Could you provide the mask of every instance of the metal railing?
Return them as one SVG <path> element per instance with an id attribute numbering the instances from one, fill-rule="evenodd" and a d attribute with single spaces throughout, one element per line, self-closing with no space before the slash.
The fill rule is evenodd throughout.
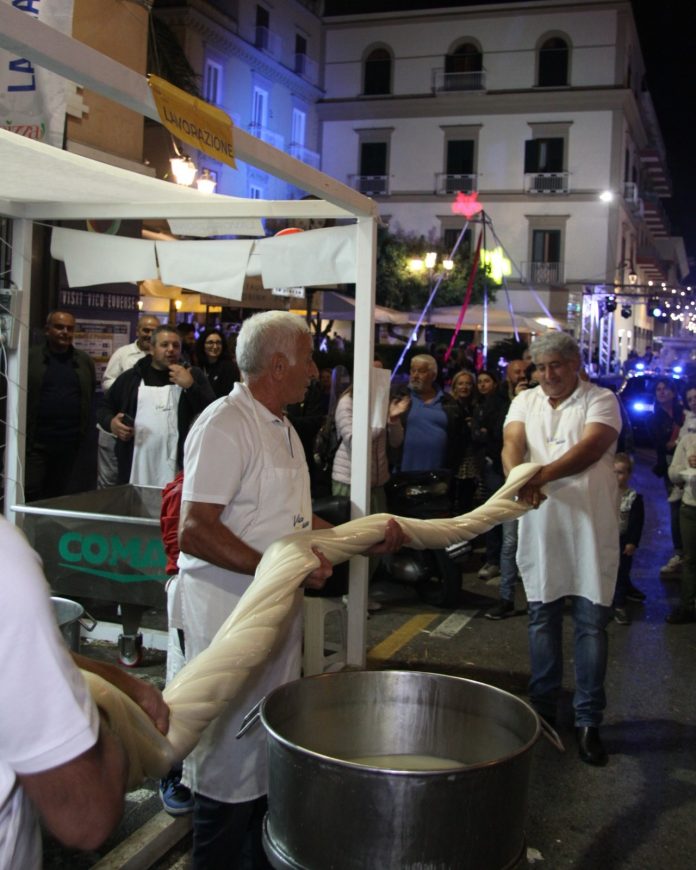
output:
<path id="1" fill-rule="evenodd" d="M 284 137 L 280 134 L 276 133 L 261 125 L 253 123 L 249 125 L 249 132 L 254 136 L 281 150 L 284 150 Z"/>
<path id="2" fill-rule="evenodd" d="M 311 82 L 316 84 L 318 81 L 318 64 L 309 58 L 303 53 L 296 53 L 294 57 L 294 72 Z"/>
<path id="3" fill-rule="evenodd" d="M 555 172 L 553 173 L 527 173 L 525 177 L 526 192 L 530 193 L 547 194 L 566 194 L 570 192 L 569 179 L 569 173 L 565 172 Z"/>
<path id="4" fill-rule="evenodd" d="M 304 146 L 297 143 L 290 143 L 288 147 L 288 153 L 292 156 L 313 167 L 314 168 L 319 169 L 320 165 L 320 154 L 307 148 Z"/>
<path id="5" fill-rule="evenodd" d="M 371 196 L 382 195 L 387 195 L 389 192 L 389 176 L 385 175 L 352 175 L 348 177 L 354 189 L 365 195 Z"/>
<path id="6" fill-rule="evenodd" d="M 553 284 L 557 285 L 563 283 L 563 264 L 556 262 L 535 262 L 523 263 L 523 271 L 527 273 L 529 281 L 533 284 Z"/>
<path id="7" fill-rule="evenodd" d="M 280 36 L 265 26 L 256 25 L 254 32 L 254 46 L 264 51 L 276 58 L 280 57 L 282 49 L 282 40 Z"/>
<path id="8" fill-rule="evenodd" d="M 435 93 L 454 91 L 484 91 L 486 88 L 486 71 L 483 69 L 478 71 L 464 72 L 446 72 L 441 68 L 432 70 L 432 88 Z"/>
<path id="9" fill-rule="evenodd" d="M 472 174 L 436 173 L 436 192 L 439 194 L 454 194 L 460 192 L 467 193 L 471 193 L 477 190 L 477 174 Z"/>

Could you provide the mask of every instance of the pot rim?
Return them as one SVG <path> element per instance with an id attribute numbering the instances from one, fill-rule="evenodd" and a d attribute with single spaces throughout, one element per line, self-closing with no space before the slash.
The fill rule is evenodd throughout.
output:
<path id="1" fill-rule="evenodd" d="M 299 678 L 277 687 L 266 695 L 260 703 L 259 716 L 267 734 L 285 747 L 306 756 L 343 767 L 358 770 L 384 773 L 415 777 L 425 777 L 460 774 L 489 767 L 510 761 L 529 752 L 543 734 L 539 715 L 526 701 L 500 688 L 478 680 L 426 671 L 394 670 L 373 670 L 363 669 L 320 674 Z M 534 734 L 528 741 L 514 751 L 489 760 L 447 768 L 440 768 L 433 770 L 406 770 L 373 766 L 328 755 L 298 744 L 281 735 L 268 723 L 265 713 L 266 706 L 276 693 L 293 685 L 307 681 L 324 680 L 366 674 L 391 674 L 411 677 L 419 675 L 450 681 L 456 681 L 483 687 L 512 700 L 525 708 L 532 716 L 535 722 Z"/>

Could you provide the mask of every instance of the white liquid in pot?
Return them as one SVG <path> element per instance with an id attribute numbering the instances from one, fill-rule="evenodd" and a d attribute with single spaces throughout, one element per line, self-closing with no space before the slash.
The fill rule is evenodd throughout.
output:
<path id="1" fill-rule="evenodd" d="M 442 770 L 466 767 L 464 763 L 460 761 L 431 755 L 409 754 L 399 754 L 391 755 L 386 754 L 382 755 L 366 756 L 345 758 L 345 760 L 357 764 L 383 769 L 417 771 L 425 771 Z"/>

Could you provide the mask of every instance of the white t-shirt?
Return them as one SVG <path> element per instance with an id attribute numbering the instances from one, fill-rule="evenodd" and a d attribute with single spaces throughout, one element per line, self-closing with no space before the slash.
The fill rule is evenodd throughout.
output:
<path id="1" fill-rule="evenodd" d="M 237 382 L 232 393 L 208 406 L 194 423 L 185 445 L 183 500 L 222 505 L 221 522 L 248 545 L 262 552 L 284 535 L 312 527 L 312 510 L 309 480 L 304 451 L 296 432 L 285 418 L 281 419 L 255 400 L 246 386 Z M 249 710 L 273 689 L 300 676 L 302 593 L 299 588 L 286 621 L 279 627 L 275 643 L 265 659 L 251 673 L 232 703 L 206 730 L 184 764 L 184 782 L 195 791 L 229 804 L 254 800 L 267 791 L 267 765 L 265 731 L 255 727 L 238 740 L 236 734 Z M 206 649 L 225 619 L 229 616 L 254 578 L 224 569 L 182 552 L 179 557 L 179 589 L 186 643 L 187 661 Z"/>
<path id="2" fill-rule="evenodd" d="M 523 579 L 528 600 L 548 603 L 566 595 L 580 595 L 595 603 L 609 606 L 612 601 L 619 559 L 618 504 L 617 484 L 613 470 L 614 443 L 597 462 L 584 471 L 550 483 L 543 489 L 548 497 L 537 510 L 531 510 L 520 519 L 518 542 L 517 563 Z M 546 465 L 560 458 L 581 440 L 586 424 L 601 423 L 621 432 L 621 418 L 617 400 L 613 392 L 579 380 L 579 385 L 571 396 L 554 409 L 541 387 L 523 391 L 512 402 L 505 423 L 524 422 L 528 450 L 524 460 Z"/>
<path id="3" fill-rule="evenodd" d="M 119 375 L 133 367 L 137 361 L 147 354 L 137 346 L 137 342 L 133 342 L 117 349 L 110 357 L 104 372 L 102 379 L 102 387 L 104 391 L 108 390 Z"/>
<path id="4" fill-rule="evenodd" d="M 0 609 L 3 625 L 0 635 L 0 681 L 2 702 L 0 706 L 0 868 L 26 866 L 17 862 L 17 849 L 21 849 L 21 839 L 34 834 L 27 826 L 37 820 L 29 818 L 18 831 L 17 816 L 19 805 L 16 788 L 16 774 L 33 774 L 59 766 L 81 755 L 96 743 L 99 727 L 98 713 L 79 670 L 72 661 L 58 628 L 49 599 L 49 593 L 39 558 L 16 528 L 0 516 L 0 551 L 5 569 L 0 573 Z"/>

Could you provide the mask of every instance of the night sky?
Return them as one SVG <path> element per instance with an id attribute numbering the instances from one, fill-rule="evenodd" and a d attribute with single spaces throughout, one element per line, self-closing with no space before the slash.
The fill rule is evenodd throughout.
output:
<path id="1" fill-rule="evenodd" d="M 687 253 L 690 259 L 696 259 L 696 150 L 693 140 L 696 135 L 696 6 L 691 0 L 632 0 L 638 30 L 647 71 L 647 87 L 653 99 L 666 147 L 668 166 L 673 186 L 673 198 L 662 200 L 672 223 L 672 234 L 684 236 Z M 414 0 L 326 0 L 326 15 L 357 14 L 380 11 L 402 11 L 411 9 L 487 5 L 486 0 L 468 3 L 464 0 L 434 0 L 430 3 Z M 696 282 L 696 268 L 692 268 L 691 280 Z"/>

